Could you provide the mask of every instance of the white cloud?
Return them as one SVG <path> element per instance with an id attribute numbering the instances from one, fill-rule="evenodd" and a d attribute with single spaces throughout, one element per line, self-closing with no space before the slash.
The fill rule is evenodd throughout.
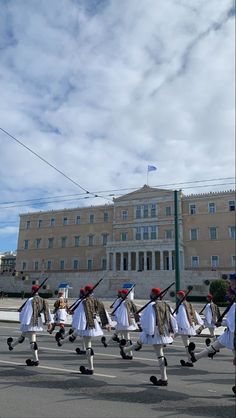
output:
<path id="1" fill-rule="evenodd" d="M 146 180 L 146 167 L 150 163 L 158 166 L 158 171 L 148 178 L 153 185 L 210 178 L 227 177 L 234 175 L 234 20 L 232 15 L 233 5 L 231 1 L 206 0 L 147 0 L 141 3 L 135 0 L 85 1 L 43 0 L 39 2 L 28 0 L 2 1 L 0 13 L 0 74 L 1 104 L 0 113 L 1 127 L 9 131 L 50 162 L 89 190 L 98 190 L 142 186 Z M 61 194 L 78 193 L 78 189 L 34 156 L 0 132 L 1 160 L 1 202 Z M 19 211 L 30 210 L 31 206 L 13 209 L 0 209 L 0 221 L 15 220 Z M 75 202 L 65 202 L 54 206 L 73 206 Z M 88 204 L 89 200 L 81 200 L 77 204 Z M 96 199 L 92 203 L 105 201 Z"/>

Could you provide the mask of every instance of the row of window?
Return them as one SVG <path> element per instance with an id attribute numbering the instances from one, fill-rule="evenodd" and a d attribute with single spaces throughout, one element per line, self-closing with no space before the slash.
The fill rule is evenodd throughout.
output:
<path id="1" fill-rule="evenodd" d="M 210 240 L 215 240 L 219 239 L 218 227 L 213 226 L 208 228 L 208 235 Z M 199 230 L 199 228 L 191 228 L 189 232 L 190 240 L 198 240 L 200 235 Z M 236 239 L 236 228 L 235 226 L 231 226 L 228 228 L 229 238 L 232 239 Z"/>
<path id="2" fill-rule="evenodd" d="M 212 202 L 209 202 L 208 205 L 208 213 L 216 213 L 217 211 L 216 203 Z M 190 205 L 189 203 L 189 214 L 194 215 L 198 213 L 197 210 L 197 205 L 195 203 L 191 203 Z M 235 200 L 233 200 L 228 202 L 228 210 L 231 211 L 235 211 Z"/>
<path id="3" fill-rule="evenodd" d="M 147 218 L 151 217 L 152 218 L 157 216 L 157 204 L 153 203 L 151 204 L 137 205 L 135 209 L 135 215 L 136 219 Z M 37 222 L 37 228 L 43 228 L 43 222 L 47 222 L 47 226 L 54 227 L 56 224 L 56 220 L 53 216 L 50 220 L 48 225 L 48 221 L 44 221 L 40 218 Z M 208 202 L 208 213 L 216 213 L 217 210 L 216 203 L 212 202 Z M 198 213 L 197 209 L 197 205 L 194 203 L 189 203 L 189 214 L 194 215 Z M 169 216 L 173 215 L 173 210 L 172 206 L 165 206 L 165 215 Z M 121 210 L 121 219 L 127 222 L 128 218 L 128 210 Z M 228 207 L 229 211 L 235 211 L 235 200 L 228 201 Z M 88 221 L 92 225 L 95 221 L 95 214 L 89 214 Z M 72 223 L 78 225 L 81 223 L 81 219 L 80 215 L 77 215 Z M 103 221 L 108 223 L 109 219 L 109 213 L 104 211 L 103 216 Z M 69 225 L 69 218 L 65 216 L 62 219 L 62 225 Z M 31 221 L 27 219 L 26 224 L 26 229 L 31 229 Z"/>
<path id="4" fill-rule="evenodd" d="M 220 260 L 218 255 L 212 255 L 211 258 L 211 266 L 212 268 L 216 268 L 220 266 Z M 191 267 L 194 268 L 199 268 L 200 266 L 200 257 L 198 256 L 192 256 L 191 259 Z M 236 267 L 236 255 L 232 255 L 231 258 L 231 263 L 232 267 Z"/>
<path id="5" fill-rule="evenodd" d="M 61 237 L 59 240 L 59 244 L 61 248 L 66 248 L 68 245 L 68 239 L 65 235 L 65 237 Z M 54 248 L 56 240 L 54 237 L 49 237 L 47 243 L 47 248 Z M 89 235 L 87 238 L 87 245 L 91 246 L 95 245 L 95 235 Z M 101 235 L 101 244 L 105 246 L 107 243 L 109 234 L 105 233 Z M 41 238 L 37 238 L 34 243 L 35 244 L 34 248 L 38 249 L 42 248 L 42 240 Z M 81 237 L 79 236 L 74 236 L 74 247 L 79 247 L 81 243 Z M 30 248 L 30 240 L 26 239 L 28 240 L 24 240 L 23 248 L 26 250 Z"/>
<path id="6" fill-rule="evenodd" d="M 45 224 L 46 223 L 46 226 L 55 227 L 56 225 L 56 220 L 54 217 L 49 220 L 49 222 L 48 224 L 48 220 L 44 220 L 40 219 L 37 221 L 37 226 L 38 228 L 42 228 Z M 81 224 L 81 217 L 82 216 L 78 215 L 74 218 L 76 219 L 70 224 L 77 224 L 77 225 Z M 70 219 L 66 216 L 62 218 L 62 225 L 69 225 L 69 221 L 72 219 L 68 220 Z M 91 224 L 93 224 L 95 220 L 95 215 L 93 214 L 89 214 L 88 221 Z M 109 214 L 108 212 L 104 212 L 103 216 L 103 220 L 104 222 L 108 222 L 109 220 Z M 32 222 L 29 220 L 27 220 L 25 225 L 26 229 L 30 229 L 32 225 Z"/>
<path id="7" fill-rule="evenodd" d="M 45 267 L 48 272 L 54 268 L 55 269 L 64 270 L 66 265 L 66 264 L 65 260 L 59 260 L 59 263 L 55 262 L 54 261 L 54 264 L 52 260 L 47 260 L 45 263 Z M 73 261 L 72 259 L 71 269 L 75 270 L 79 270 L 81 267 L 80 262 L 78 259 L 74 259 Z M 93 259 L 89 258 L 91 259 L 87 259 L 87 264 L 86 268 L 90 271 L 93 270 Z M 36 271 L 40 271 L 41 262 L 37 261 L 34 261 L 33 265 L 33 269 Z M 106 270 L 107 264 L 106 258 L 102 258 L 101 261 L 101 268 L 102 270 Z M 22 265 L 22 271 L 27 271 L 28 267 L 27 262 L 23 260 Z"/>

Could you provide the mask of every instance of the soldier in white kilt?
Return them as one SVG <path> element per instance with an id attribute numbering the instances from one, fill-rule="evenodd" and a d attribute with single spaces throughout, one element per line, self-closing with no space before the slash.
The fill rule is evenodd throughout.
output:
<path id="1" fill-rule="evenodd" d="M 83 338 L 86 350 L 86 354 L 88 363 L 88 369 L 81 365 L 80 370 L 82 374 L 92 375 L 94 372 L 93 360 L 94 352 L 92 346 L 92 337 L 98 337 L 103 335 L 103 331 L 98 321 L 96 316 L 99 315 L 102 327 L 106 327 L 110 331 L 111 327 L 110 324 L 110 320 L 109 316 L 104 307 L 103 303 L 93 296 L 93 293 L 90 293 L 86 298 L 82 300 L 78 307 L 77 316 L 77 321 L 76 328 L 78 333 L 77 335 Z M 93 285 L 86 285 L 85 288 L 85 293 L 92 292 L 93 288 Z"/>
<path id="2" fill-rule="evenodd" d="M 10 337 L 6 340 L 10 351 L 12 351 L 16 345 L 20 344 L 24 342 L 25 338 L 29 338 L 33 359 L 26 359 L 26 366 L 38 366 L 39 362 L 38 353 L 38 346 L 36 340 L 36 336 L 38 332 L 44 332 L 43 323 L 48 324 L 48 331 L 51 328 L 52 316 L 49 309 L 48 302 L 39 296 L 37 291 L 39 288 L 38 284 L 31 287 L 34 293 L 34 297 L 29 298 L 19 315 L 20 322 L 21 324 L 20 329 L 22 333 L 20 337 L 16 339 Z"/>
<path id="3" fill-rule="evenodd" d="M 117 328 L 117 326 L 116 324 L 115 331 L 111 337 L 107 340 L 105 336 L 104 335 L 101 339 L 101 341 L 105 348 L 114 343 L 120 343 L 121 339 L 125 339 L 124 334 L 120 333 Z M 119 289 L 117 292 L 117 298 L 114 303 L 109 307 L 114 309 L 112 310 L 115 310 L 120 303 L 122 299 L 122 297 L 121 297 L 123 289 Z M 115 314 L 111 318 L 115 324 L 116 321 L 116 317 Z"/>
<path id="4" fill-rule="evenodd" d="M 61 338 L 64 338 L 65 330 L 65 326 L 68 314 L 68 303 L 64 296 L 64 292 L 59 292 L 58 294 L 58 298 L 54 304 L 53 319 L 53 323 L 49 333 L 52 334 L 56 327 L 57 325 L 59 328 L 59 333 L 61 336 Z"/>
<path id="5" fill-rule="evenodd" d="M 133 301 L 128 299 L 127 296 L 129 291 L 126 289 L 122 289 L 120 292 L 120 301 L 116 305 L 116 311 L 114 315 L 114 319 L 116 322 L 116 326 L 115 331 L 116 335 L 120 335 L 121 339 L 120 343 L 122 346 L 127 345 L 131 345 L 132 343 L 130 337 L 130 331 L 134 331 L 134 330 L 138 329 L 134 316 L 137 311 L 137 308 Z M 132 352 L 130 352 L 130 356 L 127 357 L 130 359 L 132 358 Z M 104 338 L 102 338 L 102 342 L 104 343 Z"/>
<path id="6" fill-rule="evenodd" d="M 197 335 L 200 335 L 202 331 L 206 328 L 208 328 L 210 333 L 210 337 L 213 338 L 214 342 L 216 338 L 215 333 L 216 324 L 220 315 L 219 307 L 213 302 L 213 295 L 209 293 L 207 296 L 207 300 L 208 302 L 204 309 L 204 314 L 205 316 L 203 325 L 202 325 L 196 330 Z M 207 338 L 205 341 L 207 346 L 209 346 L 211 342 L 210 338 Z"/>
<path id="7" fill-rule="evenodd" d="M 150 296 L 151 300 L 153 300 L 144 310 L 141 316 L 141 323 L 142 331 L 136 344 L 135 344 L 130 347 L 121 348 L 121 354 L 126 355 L 133 349 L 136 351 L 140 350 L 143 344 L 152 345 L 156 354 L 161 374 L 161 379 L 157 379 L 155 376 L 151 376 L 150 380 L 154 385 L 161 386 L 168 386 L 167 372 L 166 369 L 167 361 L 164 355 L 163 347 L 168 344 L 172 344 L 173 340 L 172 336 L 177 332 L 177 324 L 175 319 L 171 313 L 171 309 L 166 302 L 156 299 L 161 292 L 161 288 L 152 288 Z"/>
<path id="8" fill-rule="evenodd" d="M 190 303 L 184 300 L 180 305 L 176 313 L 176 319 L 178 326 L 178 331 L 175 337 L 180 335 L 184 345 L 188 357 L 188 361 L 180 360 L 180 364 L 185 367 L 194 367 L 189 352 L 188 346 L 189 348 L 189 338 L 196 335 L 197 324 L 202 326 L 203 322 L 200 316 L 194 309 Z M 185 291 L 181 290 L 177 292 L 177 297 L 180 301 L 185 295 Z"/>
<path id="9" fill-rule="evenodd" d="M 221 323 L 219 322 L 215 325 L 220 326 L 224 326 L 228 327 L 225 330 L 210 346 L 198 353 L 194 353 L 195 347 L 195 343 L 190 343 L 189 349 L 192 361 L 195 362 L 204 357 L 208 357 L 213 358 L 218 351 L 222 348 L 227 348 L 233 351 L 233 357 L 235 357 L 236 353 L 235 325 L 236 321 L 236 305 L 235 301 L 236 293 L 236 277 L 235 279 L 235 288 L 231 287 L 228 290 L 227 295 L 229 300 L 233 302 L 233 303 L 228 312 L 226 319 L 223 319 Z"/>

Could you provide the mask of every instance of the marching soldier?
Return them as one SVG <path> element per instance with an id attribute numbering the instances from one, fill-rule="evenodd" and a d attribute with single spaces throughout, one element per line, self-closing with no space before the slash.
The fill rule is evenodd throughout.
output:
<path id="1" fill-rule="evenodd" d="M 105 336 L 101 340 L 105 347 L 112 341 L 110 340 L 117 341 L 116 335 L 120 335 L 122 340 L 122 344 L 131 344 L 130 331 L 135 331 L 138 327 L 134 318 L 135 313 L 137 312 L 137 308 L 133 301 L 129 300 L 127 296 L 129 292 L 127 289 L 120 289 L 120 296 L 119 301 L 117 301 L 114 307 L 116 310 L 114 317 L 115 321 L 117 322 L 115 335 L 106 343 Z"/>
<path id="2" fill-rule="evenodd" d="M 199 314 L 194 310 L 191 304 L 185 300 L 184 301 L 180 304 L 176 313 L 176 319 L 178 326 L 178 331 L 175 337 L 180 335 L 182 340 L 185 347 L 188 358 L 187 362 L 184 360 L 180 360 L 180 364 L 185 367 L 193 367 L 193 363 L 188 349 L 189 345 L 189 340 L 190 336 L 196 335 L 196 324 L 202 325 L 203 323 L 202 319 L 201 319 Z M 177 292 L 177 298 L 181 301 L 185 296 L 185 291 L 181 290 Z"/>
<path id="3" fill-rule="evenodd" d="M 125 338 L 120 334 L 119 334 L 117 330 L 113 334 L 109 339 L 107 342 L 105 335 L 101 339 L 101 341 L 105 348 L 109 346 L 110 344 L 114 342 L 119 343 L 122 338 Z M 117 297 L 115 301 L 110 307 L 111 308 L 113 308 L 113 310 L 118 306 L 121 300 L 122 290 L 124 289 L 119 289 L 117 292 Z M 115 320 L 115 317 L 114 318 Z"/>
<path id="4" fill-rule="evenodd" d="M 236 354 L 235 330 L 236 314 L 236 305 L 235 301 L 236 295 L 236 273 L 235 277 L 231 279 L 231 284 L 227 292 L 227 298 L 231 303 L 231 307 L 227 313 L 227 317 L 220 322 L 216 322 L 216 326 L 227 326 L 226 330 L 217 338 L 215 342 L 205 349 L 198 353 L 194 353 L 195 347 L 195 343 L 190 343 L 189 349 L 192 361 L 194 362 L 198 361 L 201 357 L 208 357 L 212 358 L 221 348 L 225 347 L 232 350 L 234 358 Z"/>
<path id="5" fill-rule="evenodd" d="M 85 294 L 89 294 L 81 302 L 78 307 L 77 316 L 78 314 L 78 323 L 77 328 L 79 336 L 83 337 L 85 345 L 88 364 L 88 368 L 81 366 L 80 371 L 82 374 L 91 375 L 94 373 L 93 359 L 94 353 L 92 346 L 92 338 L 103 335 L 102 329 L 96 317 L 98 315 L 101 321 L 102 327 L 106 327 L 110 331 L 111 329 L 109 316 L 105 310 L 103 303 L 93 296 L 93 290 L 94 286 L 90 285 L 85 286 Z"/>
<path id="6" fill-rule="evenodd" d="M 164 346 L 173 342 L 172 336 L 178 329 L 175 318 L 172 316 L 170 307 L 166 302 L 156 299 L 161 293 L 161 288 L 152 288 L 150 296 L 151 301 L 143 311 L 140 322 L 141 322 L 142 331 L 136 344 L 132 345 L 129 347 L 121 347 L 121 354 L 123 358 L 134 349 L 135 351 L 139 351 L 143 344 L 152 345 L 156 354 L 161 374 L 161 379 L 157 379 L 156 376 L 151 376 L 150 381 L 157 386 L 167 386 L 168 382 L 166 369 L 167 361 L 164 355 L 163 348 Z"/>
<path id="7" fill-rule="evenodd" d="M 213 295 L 209 293 L 207 296 L 207 300 L 208 302 L 203 311 L 205 311 L 205 316 L 203 325 L 201 325 L 197 330 L 195 334 L 200 335 L 203 330 L 203 329 L 208 328 L 210 333 L 210 335 L 213 339 L 214 342 L 216 338 L 215 333 L 216 324 L 220 315 L 219 307 L 213 302 Z M 209 346 L 211 342 L 210 337 L 205 340 L 207 346 Z"/>
<path id="8" fill-rule="evenodd" d="M 57 345 L 60 347 L 69 341 L 69 342 L 74 343 L 76 339 L 79 334 L 79 322 L 80 320 L 79 305 L 74 311 L 72 314 L 72 324 L 70 329 L 65 335 L 63 339 L 62 338 L 60 333 L 58 332 L 55 336 L 56 342 L 57 340 Z M 77 354 L 84 355 L 86 354 L 86 350 L 83 338 L 82 339 L 82 348 L 81 350 L 78 346 L 76 349 Z M 85 293 L 85 289 L 81 287 L 79 298 L 75 303 L 76 304 L 81 301 L 82 296 L 83 297 Z"/>
<path id="9" fill-rule="evenodd" d="M 7 342 L 9 350 L 12 351 L 17 344 L 23 343 L 26 337 L 29 339 L 33 359 L 26 359 L 26 366 L 38 366 L 39 362 L 38 353 L 38 346 L 36 340 L 36 333 L 44 331 L 43 326 L 42 313 L 44 316 L 45 322 L 48 326 L 48 330 L 52 329 L 51 328 L 51 315 L 47 301 L 40 297 L 38 293 L 39 285 L 33 285 L 32 288 L 33 297 L 29 298 L 20 313 L 20 319 L 21 325 L 20 329 L 22 332 L 21 336 L 15 340 L 11 337 L 7 338 Z"/>
<path id="10" fill-rule="evenodd" d="M 64 292 L 63 291 L 58 293 L 58 298 L 56 302 L 54 304 L 54 309 L 53 314 L 54 314 L 52 327 L 51 327 L 50 331 L 48 331 L 51 335 L 57 326 L 59 326 L 59 333 L 61 336 L 61 338 L 64 338 L 65 330 L 65 325 L 68 314 L 68 303 L 64 296 Z"/>

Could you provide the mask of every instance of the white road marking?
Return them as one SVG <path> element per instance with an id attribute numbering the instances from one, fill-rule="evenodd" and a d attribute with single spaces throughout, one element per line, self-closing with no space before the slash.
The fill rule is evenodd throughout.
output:
<path id="1" fill-rule="evenodd" d="M 74 374 L 77 374 L 83 377 L 87 375 L 84 375 L 78 372 L 80 371 L 75 372 L 75 370 L 62 368 L 58 368 L 46 366 L 42 366 L 40 365 L 36 367 L 30 367 L 26 369 L 30 370 L 34 370 L 38 368 L 52 370 L 64 372 L 70 372 Z M 25 364 L 14 362 L 0 360 L 0 363 L 12 365 L 16 365 L 28 367 Z M 94 373 L 94 376 L 105 377 L 112 378 L 116 378 L 116 376 L 112 375 L 108 375 L 104 374 Z"/>

